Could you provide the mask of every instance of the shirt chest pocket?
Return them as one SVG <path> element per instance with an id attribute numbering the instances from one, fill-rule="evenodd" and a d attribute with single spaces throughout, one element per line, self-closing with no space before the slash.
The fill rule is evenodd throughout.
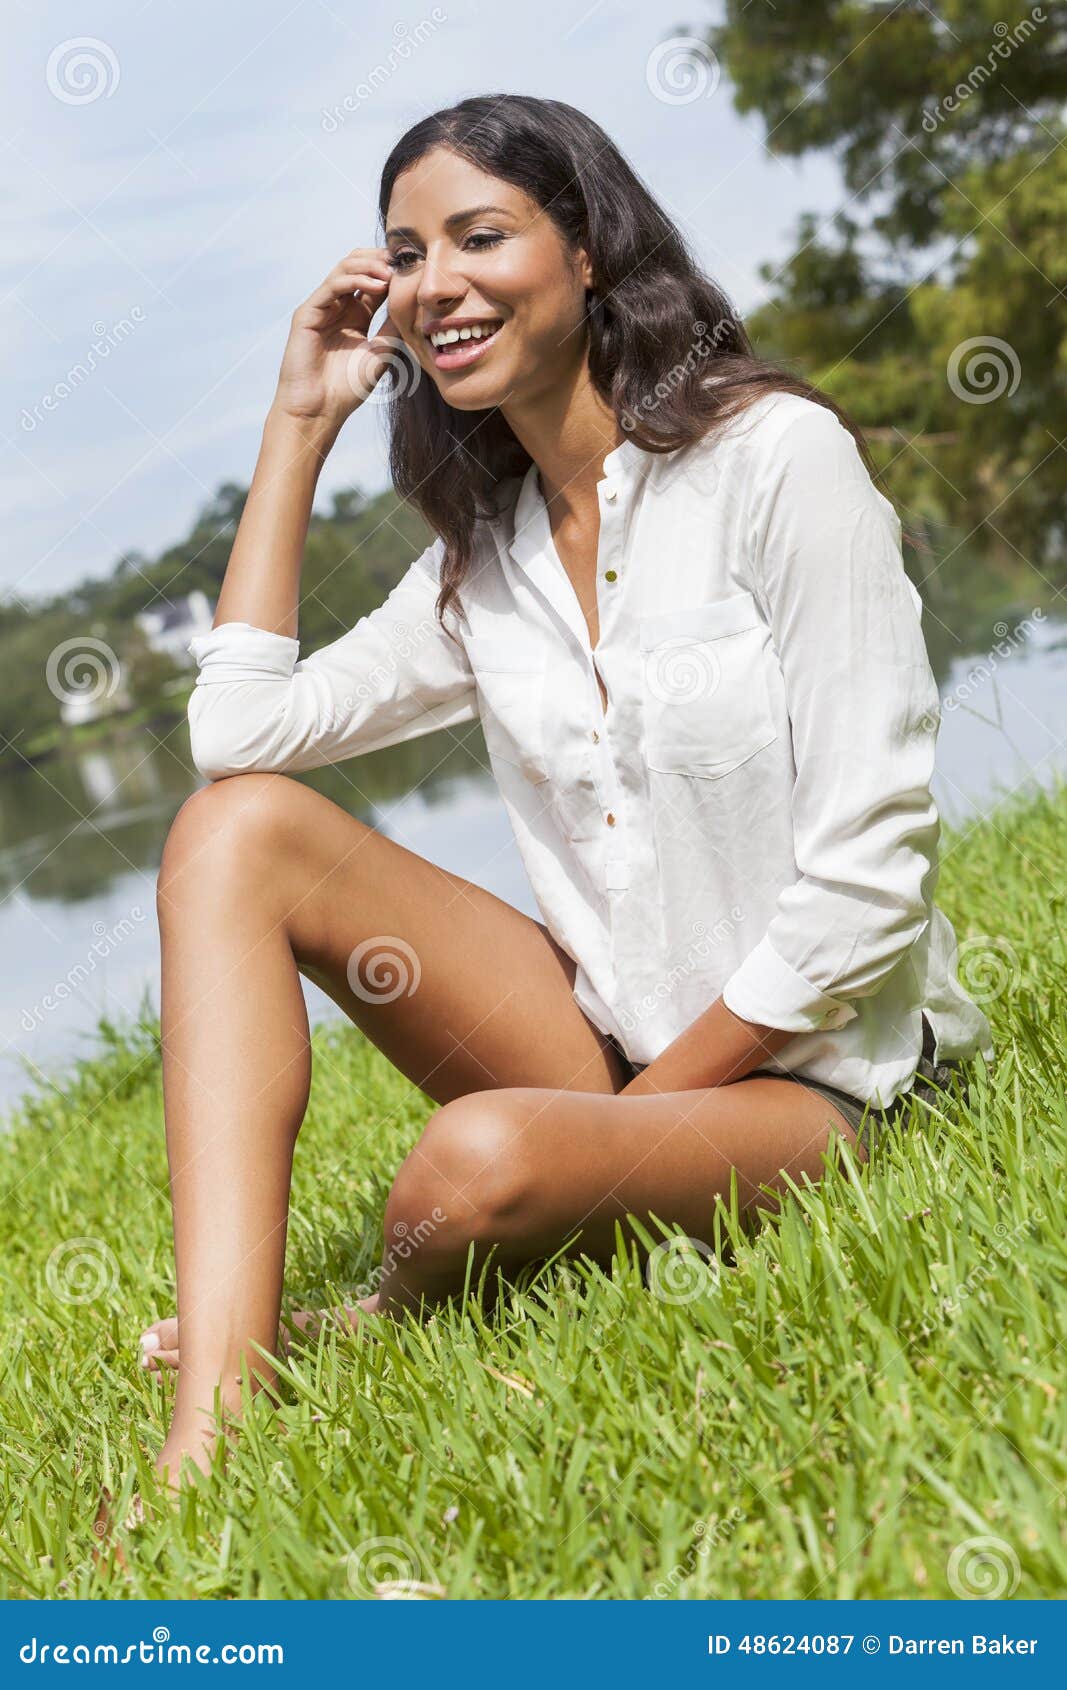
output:
<path id="1" fill-rule="evenodd" d="M 724 599 L 646 616 L 640 623 L 645 749 L 648 766 L 658 771 L 720 780 L 778 737 L 768 679 L 774 659 L 768 631 L 752 594 L 742 592 Z"/>
<path id="2" fill-rule="evenodd" d="M 549 673 L 546 656 L 527 642 L 505 638 L 470 637 L 466 642 L 467 655 L 475 676 L 479 695 L 481 723 L 487 749 L 495 766 L 501 764 L 516 768 L 531 784 L 548 780 L 546 749 L 548 741 L 545 718 L 549 687 Z"/>

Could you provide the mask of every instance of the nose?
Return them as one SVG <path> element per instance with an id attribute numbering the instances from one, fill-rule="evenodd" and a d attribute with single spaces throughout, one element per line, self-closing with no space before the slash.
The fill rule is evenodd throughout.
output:
<path id="1" fill-rule="evenodd" d="M 427 251 L 421 272 L 417 293 L 417 302 L 424 316 L 445 315 L 448 307 L 462 296 L 466 285 L 437 254 L 435 248 L 431 246 Z"/>

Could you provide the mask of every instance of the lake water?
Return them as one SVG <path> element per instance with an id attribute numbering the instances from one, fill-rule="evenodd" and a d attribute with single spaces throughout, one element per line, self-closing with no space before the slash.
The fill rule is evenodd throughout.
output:
<path id="1" fill-rule="evenodd" d="M 0 951 L 5 963 L 0 991 L 0 1112 L 31 1086 L 46 1085 L 74 1056 L 92 1051 L 97 1020 L 132 1018 L 145 998 L 158 1008 L 158 937 L 155 919 L 155 877 L 166 832 L 179 805 L 200 783 L 189 759 L 186 725 L 179 723 L 164 737 L 138 732 L 105 747 L 82 750 L 0 776 Z M 935 794 L 946 824 L 960 825 L 1027 783 L 1048 784 L 1067 771 L 1067 624 L 1063 598 L 1038 577 L 1008 581 L 961 568 L 954 577 L 940 570 L 927 588 L 925 631 L 943 703 Z M 490 889 L 533 916 L 537 913 L 486 759 L 477 725 L 454 739 L 439 735 L 304 777 L 361 818 L 429 859 Z M 307 982 L 304 989 L 313 1023 L 338 1013 L 330 1000 Z"/>

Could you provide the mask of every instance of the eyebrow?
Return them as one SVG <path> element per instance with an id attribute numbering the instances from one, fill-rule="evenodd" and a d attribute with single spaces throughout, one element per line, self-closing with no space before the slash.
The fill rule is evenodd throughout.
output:
<path id="1" fill-rule="evenodd" d="M 497 213 L 511 218 L 514 214 L 503 207 L 491 205 L 479 205 L 452 214 L 444 220 L 444 228 L 449 231 L 478 216 L 490 213 Z M 388 229 L 385 236 L 386 240 L 395 237 L 404 237 L 415 240 L 419 238 L 416 229 L 398 226 Z"/>

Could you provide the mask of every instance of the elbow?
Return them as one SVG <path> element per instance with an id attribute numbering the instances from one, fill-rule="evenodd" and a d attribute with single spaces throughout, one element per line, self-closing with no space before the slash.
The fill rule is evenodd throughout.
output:
<path id="1" fill-rule="evenodd" d="M 836 996 L 852 999 L 871 997 L 880 992 L 894 972 L 905 963 L 930 926 L 931 911 L 926 903 L 894 902 L 868 902 L 862 941 L 844 974 L 829 990 Z"/>
<path id="2" fill-rule="evenodd" d="M 863 992 L 873 993 L 921 940 L 930 923 L 934 891 L 939 873 L 939 818 L 928 791 L 918 795 L 912 811 L 901 816 L 899 808 L 888 806 L 883 827 L 868 834 L 875 850 L 863 859 L 848 892 L 862 913 L 861 920 L 871 958 L 871 977 Z"/>
<path id="3" fill-rule="evenodd" d="M 190 736 L 191 759 L 198 773 L 205 781 L 212 782 L 238 774 L 255 771 L 259 766 L 256 760 L 239 755 L 237 750 L 216 737 L 197 733 Z"/>
<path id="4" fill-rule="evenodd" d="M 259 736 L 242 733 L 232 714 L 210 706 L 195 689 L 189 705 L 188 718 L 191 760 L 202 779 L 212 782 L 238 774 L 264 771 L 272 767 Z"/>
<path id="5" fill-rule="evenodd" d="M 192 759 L 195 768 L 202 779 L 208 782 L 214 782 L 246 771 L 236 764 L 198 755 L 194 753 Z"/>

